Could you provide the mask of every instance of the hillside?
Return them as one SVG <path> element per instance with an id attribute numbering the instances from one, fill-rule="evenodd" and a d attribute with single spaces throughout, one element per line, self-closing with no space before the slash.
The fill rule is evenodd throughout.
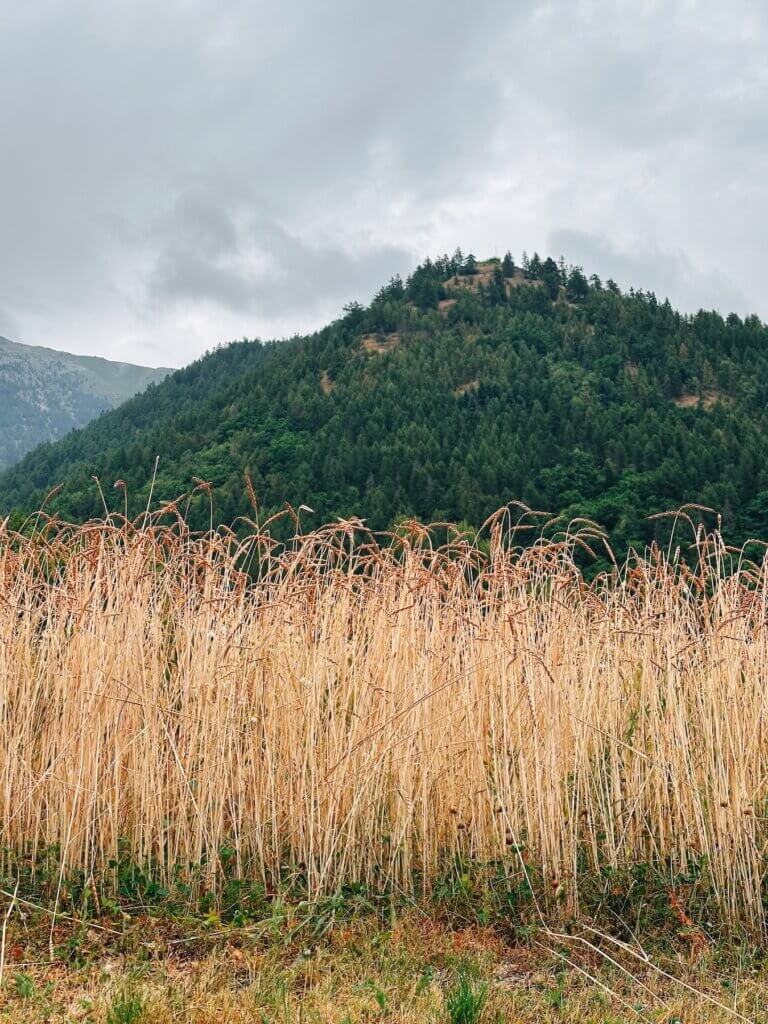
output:
<path id="1" fill-rule="evenodd" d="M 763 456 L 768 428 L 768 331 L 759 319 L 705 312 L 685 317 L 650 293 L 620 289 L 538 256 L 516 268 L 511 258 L 478 264 L 458 254 L 421 265 L 406 282 L 394 279 L 365 307 L 351 303 L 344 316 L 316 334 L 279 343 L 240 342 L 217 350 L 61 441 L 41 446 L 0 477 L 0 512 L 35 509 L 52 486 L 65 484 L 49 506 L 65 516 L 81 520 L 104 511 L 92 477 L 98 475 L 110 506 L 122 511 L 125 493 L 113 481 L 125 481 L 131 513 L 146 505 L 155 456 L 161 457 L 152 502 L 166 501 L 195 490 L 195 478 L 213 483 L 214 520 L 229 521 L 250 509 L 243 473 L 250 472 L 263 514 L 287 502 L 312 506 L 306 525 L 356 513 L 378 529 L 405 515 L 479 523 L 500 505 L 517 498 L 537 509 L 592 517 L 608 529 L 618 552 L 665 534 L 666 522 L 646 517 L 695 501 L 722 512 L 725 533 L 734 541 L 767 534 L 768 464 Z M 203 527 L 210 517 L 208 493 L 198 487 L 190 508 L 193 524 Z"/>
<path id="2" fill-rule="evenodd" d="M 0 336 L 0 429 L 3 441 L 0 451 L 0 467 L 9 466 L 41 442 L 55 440 L 74 428 L 83 426 L 104 410 L 112 408 L 167 375 L 168 369 L 155 369 L 93 357 L 78 356 L 42 347 L 21 345 Z"/>

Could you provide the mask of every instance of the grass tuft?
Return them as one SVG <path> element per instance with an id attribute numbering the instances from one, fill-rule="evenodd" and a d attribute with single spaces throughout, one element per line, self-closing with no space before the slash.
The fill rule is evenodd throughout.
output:
<path id="1" fill-rule="evenodd" d="M 448 1021 L 452 1024 L 475 1024 L 479 1021 L 488 996 L 488 984 L 476 981 L 466 970 L 461 970 L 454 986 L 446 995 L 446 1008 Z"/>

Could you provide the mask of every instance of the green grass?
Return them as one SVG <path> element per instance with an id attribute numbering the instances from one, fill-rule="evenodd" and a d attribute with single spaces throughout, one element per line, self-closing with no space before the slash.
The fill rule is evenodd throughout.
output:
<path id="1" fill-rule="evenodd" d="M 52 921 L 50 910 L 16 906 L 8 919 L 0 1003 L 0 1019 L 27 1024 L 48 1021 L 82 1021 L 91 1024 L 241 1024 L 351 1024 L 355 1022 L 461 1024 L 534 1024 L 619 1024 L 629 1020 L 723 1022 L 744 1019 L 768 1023 L 768 978 L 763 949 L 743 943 L 692 942 L 681 931 L 673 942 L 667 929 L 642 935 L 648 961 L 641 960 L 637 943 L 621 947 L 581 932 L 557 937 L 534 925 L 522 932 L 498 913 L 490 921 L 488 906 L 468 900 L 466 883 L 462 899 L 447 888 L 420 901 L 380 904 L 355 889 L 314 904 L 277 897 L 263 903 L 263 914 L 243 918 L 206 903 L 184 906 L 165 897 L 150 904 L 133 895 L 108 908 L 69 907 L 73 914 Z"/>
<path id="2" fill-rule="evenodd" d="M 487 1000 L 489 987 L 488 982 L 479 982 L 464 968 L 459 971 L 455 985 L 446 993 L 445 1002 L 445 1008 L 450 1024 L 475 1024 L 479 1021 Z"/>

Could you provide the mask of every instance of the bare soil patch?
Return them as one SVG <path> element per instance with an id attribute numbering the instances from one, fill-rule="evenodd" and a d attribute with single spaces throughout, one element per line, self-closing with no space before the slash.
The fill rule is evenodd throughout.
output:
<path id="1" fill-rule="evenodd" d="M 693 408 L 700 407 L 706 410 L 710 409 L 719 402 L 726 400 L 724 395 L 716 389 L 711 389 L 706 391 L 701 395 L 693 393 L 684 393 L 672 400 L 675 405 L 679 408 Z"/>
<path id="2" fill-rule="evenodd" d="M 526 278 L 521 271 L 516 271 L 515 275 L 510 278 L 505 278 L 505 286 L 508 295 L 513 288 L 528 285 L 528 286 L 541 287 L 544 283 L 539 279 Z"/>
<path id="3" fill-rule="evenodd" d="M 387 334 L 372 334 L 364 335 L 361 340 L 363 351 L 381 354 L 391 351 L 397 347 L 401 341 L 401 337 L 399 333 L 394 332 Z"/>
<path id="4" fill-rule="evenodd" d="M 496 261 L 492 260 L 478 263 L 476 273 L 470 276 L 460 275 L 455 275 L 444 282 L 444 286 L 448 292 L 464 289 L 477 293 L 481 286 L 486 288 L 490 285 L 496 270 L 501 265 Z M 504 277 L 506 294 L 510 294 L 512 289 L 524 285 L 541 286 L 543 282 L 537 279 L 527 279 L 521 270 L 516 270 L 512 277 Z"/>

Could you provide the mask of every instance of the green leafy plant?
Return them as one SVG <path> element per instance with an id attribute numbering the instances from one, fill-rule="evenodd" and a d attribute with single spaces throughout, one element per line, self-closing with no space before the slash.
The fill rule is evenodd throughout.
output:
<path id="1" fill-rule="evenodd" d="M 459 973 L 456 984 L 446 995 L 446 1008 L 450 1024 L 475 1024 L 479 1021 L 488 996 L 488 983 L 480 983 L 470 976 L 466 970 L 462 969 Z"/>
<path id="2" fill-rule="evenodd" d="M 37 991 L 34 982 L 26 973 L 21 972 L 14 975 L 14 985 L 17 995 L 22 999 L 33 999 Z"/>
<path id="3" fill-rule="evenodd" d="M 386 994 L 382 988 L 374 981 L 371 978 L 366 984 L 366 986 L 371 992 L 379 1009 L 382 1013 L 386 1012 L 388 1005 L 388 999 Z"/>
<path id="4" fill-rule="evenodd" d="M 544 997 L 554 1009 L 559 1010 L 563 1008 L 565 1001 L 565 982 L 566 978 L 565 973 L 561 971 L 556 975 L 556 984 L 551 988 L 545 990 Z"/>
<path id="5" fill-rule="evenodd" d="M 138 1024 L 144 1014 L 144 1002 L 141 996 L 135 992 L 123 991 L 115 997 L 107 1013 L 107 1024 Z"/>

